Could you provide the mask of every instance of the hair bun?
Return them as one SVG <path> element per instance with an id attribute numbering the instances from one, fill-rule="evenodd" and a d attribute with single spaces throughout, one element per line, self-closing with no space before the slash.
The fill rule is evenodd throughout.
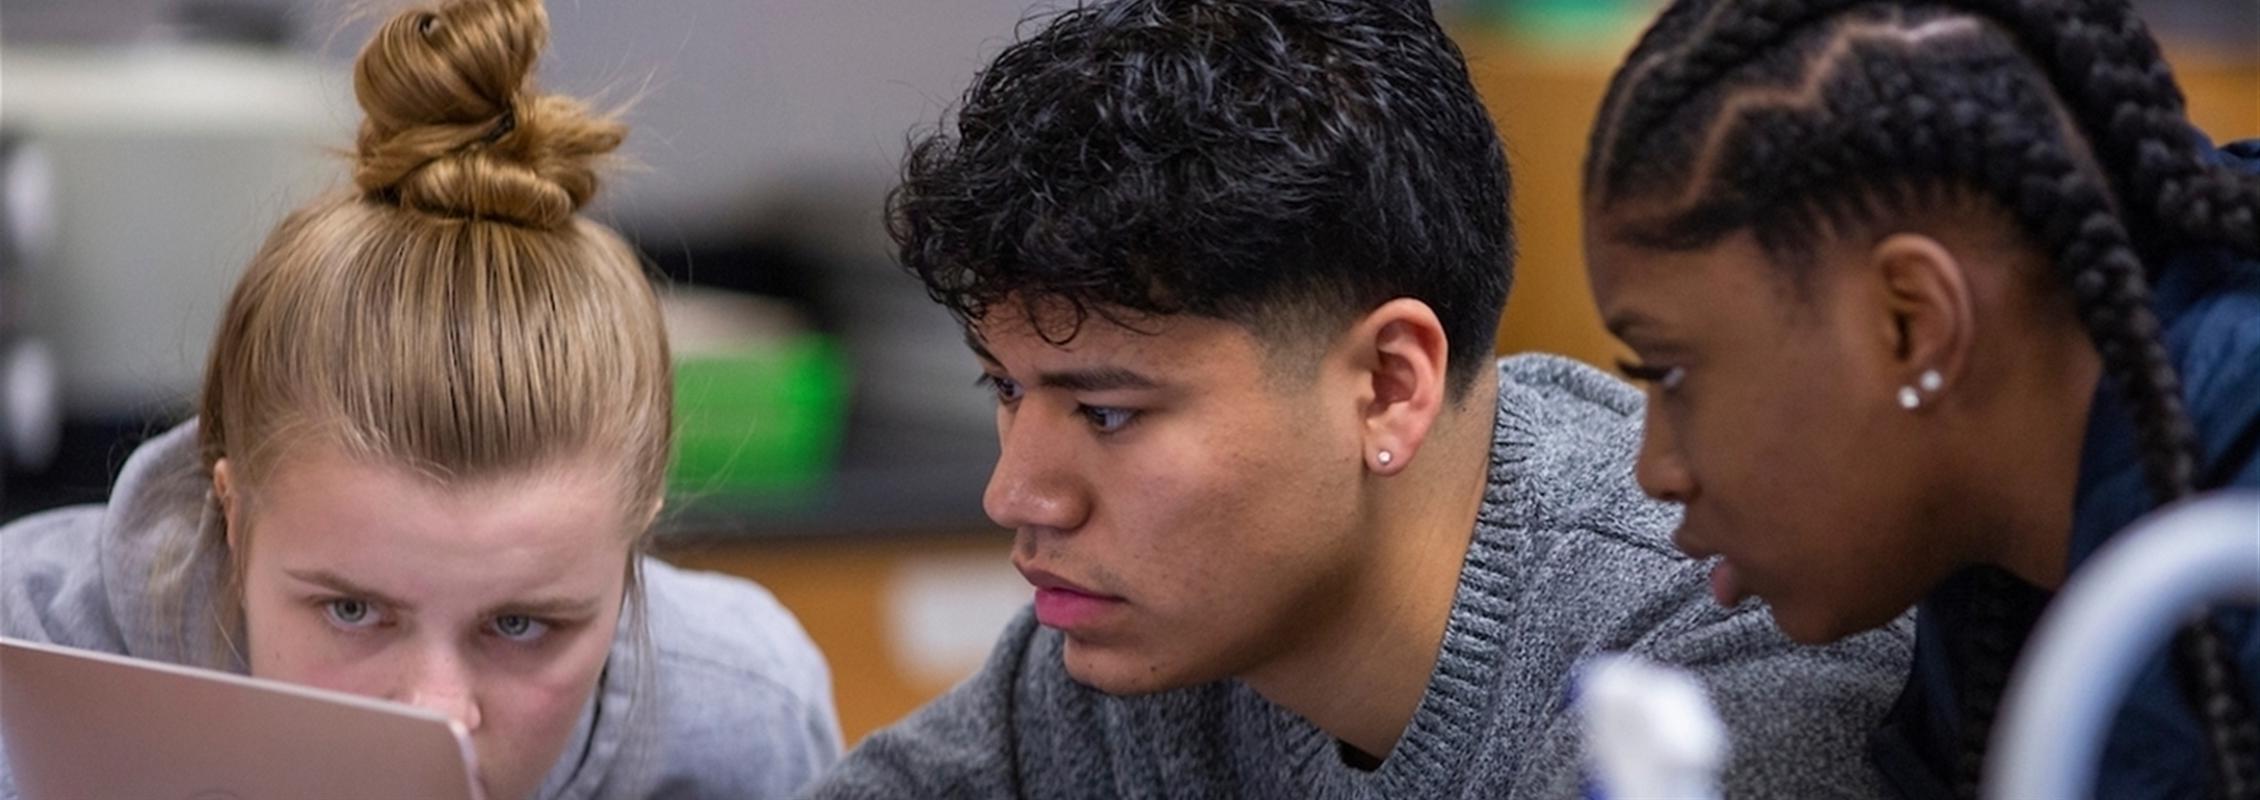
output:
<path id="1" fill-rule="evenodd" d="M 595 195 L 595 161 L 621 145 L 626 126 L 598 115 L 571 98 L 536 94 L 530 76 L 548 36 L 548 17 L 540 0 L 460 0 L 429 9 L 407 11 L 387 21 L 361 53 L 355 68 L 355 94 L 366 116 L 358 137 L 355 183 L 369 196 L 440 216 L 499 220 L 542 229 L 562 225 Z"/>

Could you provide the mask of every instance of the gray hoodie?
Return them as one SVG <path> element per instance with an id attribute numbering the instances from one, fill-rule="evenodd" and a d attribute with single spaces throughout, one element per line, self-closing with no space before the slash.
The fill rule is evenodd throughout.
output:
<path id="1" fill-rule="evenodd" d="M 1362 771 L 1344 763 L 1336 739 L 1233 680 L 1134 698 L 1108 695 L 1074 682 L 1062 668 L 1061 635 L 1023 615 L 1008 628 L 981 673 L 905 721 L 866 740 L 812 791 L 812 798 L 1012 797 L 1043 798 L 1572 798 L 1581 796 L 1581 740 L 1574 716 L 1565 712 L 1568 679 L 1578 662 L 1598 653 L 1629 652 L 1690 670 L 1702 681 L 1733 736 L 1727 796 L 1762 798 L 1879 797 L 1885 791 L 1863 745 L 1907 676 L 1911 635 L 1908 620 L 1823 648 L 1799 648 L 1780 635 L 1762 602 L 1722 610 L 1707 595 L 1708 564 L 1681 556 L 1669 543 L 1678 510 L 1646 499 L 1632 480 L 1643 400 L 1631 387 L 1566 358 L 1527 356 L 1502 360 L 1489 480 L 1436 666 L 1408 728 L 1378 770 Z"/>
<path id="2" fill-rule="evenodd" d="M 623 623 L 604 674 L 563 756 L 551 770 L 538 796 L 558 800 L 600 798 L 750 798 L 790 796 L 838 759 L 841 746 L 825 661 L 789 612 L 758 586 L 737 578 L 679 570 L 648 558 L 643 565 L 650 645 L 639 645 Z M 193 623 L 195 614 L 209 615 L 222 557 L 200 531 L 214 523 L 197 454 L 195 426 L 190 422 L 147 443 L 126 463 L 107 506 L 71 507 L 28 517 L 0 529 L 0 635 L 147 659 L 243 671 L 243 665 L 219 641 L 216 624 Z M 0 765 L 0 799 L 17 795 L 4 763 Z M 158 591 L 152 582 L 176 582 L 180 591 Z"/>

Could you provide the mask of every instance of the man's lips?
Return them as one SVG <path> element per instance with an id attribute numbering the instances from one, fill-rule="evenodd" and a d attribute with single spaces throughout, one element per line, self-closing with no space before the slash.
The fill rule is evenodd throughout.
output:
<path id="1" fill-rule="evenodd" d="M 1016 562 L 1014 566 L 1031 585 L 1040 590 L 1048 589 L 1063 590 L 1078 594 L 1102 599 L 1121 600 L 1121 598 L 1078 583 L 1041 568 Z"/>
<path id="2" fill-rule="evenodd" d="M 1126 606 L 1124 598 L 1099 592 L 1042 569 L 1016 564 L 1023 576 L 1035 587 L 1035 611 L 1039 622 L 1046 626 L 1068 632 L 1089 627 L 1103 616 Z"/>

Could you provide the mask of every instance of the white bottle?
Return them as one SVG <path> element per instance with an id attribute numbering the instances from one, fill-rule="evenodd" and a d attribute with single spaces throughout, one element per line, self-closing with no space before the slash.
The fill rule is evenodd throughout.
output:
<path id="1" fill-rule="evenodd" d="M 1701 684 L 1686 672 L 1626 655 L 1611 655 L 1590 661 L 1578 676 L 1575 704 L 1583 726 L 1585 747 L 1595 798 L 1618 800 L 1633 798 L 1684 798 L 1688 800 L 1713 800 L 1721 796 L 1719 779 L 1729 752 L 1728 732 L 1714 712 Z"/>

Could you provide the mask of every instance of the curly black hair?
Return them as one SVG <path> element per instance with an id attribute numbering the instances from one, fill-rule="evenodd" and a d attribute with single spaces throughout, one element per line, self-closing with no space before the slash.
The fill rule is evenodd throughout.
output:
<path id="1" fill-rule="evenodd" d="M 2260 258 L 2260 181 L 2213 164 L 2157 44 L 2124 0 L 1936 0 L 1932 2 L 1864 2 L 1860 0 L 1678 0 L 1661 15 L 1614 79 L 1595 129 L 1585 175 L 1589 204 L 1602 212 L 1636 216 L 1623 235 L 1653 247 L 1690 250 L 1747 229 L 1794 278 L 1812 267 L 1811 248 L 1824 233 L 1860 230 L 1972 192 L 2007 212 L 2054 269 L 2042 284 L 2070 299 L 2139 432 L 2146 483 L 2160 505 L 2195 492 L 2199 451 L 2176 371 L 2159 339 L 2149 286 L 2163 252 L 2204 247 Z M 2242 676 L 2214 622 L 2199 620 L 2178 634 L 2173 668 L 2212 751 L 2213 784 L 2224 798 L 2260 798 L 2260 737 L 2249 676 Z M 1980 649 L 1957 665 L 1966 684 L 1955 789 L 1974 797 L 2000 695 L 2028 623 L 2007 619 L 1995 595 L 1977 603 Z"/>
<path id="2" fill-rule="evenodd" d="M 1497 133 L 1471 85 L 1464 60 L 1421 0 L 1117 0 L 1067 9 L 997 56 L 965 94 L 954 125 L 914 141 L 889 204 L 890 229 L 904 267 L 965 324 L 978 323 L 996 303 L 1015 303 L 1048 341 L 1066 343 L 1092 314 L 1130 326 L 1143 317 L 1184 314 L 1236 322 L 1272 345 L 1330 330 L 1395 297 L 1417 298 L 1434 308 L 1449 338 L 1451 395 L 1461 398 L 1489 357 L 1513 270 L 1508 171 Z"/>

